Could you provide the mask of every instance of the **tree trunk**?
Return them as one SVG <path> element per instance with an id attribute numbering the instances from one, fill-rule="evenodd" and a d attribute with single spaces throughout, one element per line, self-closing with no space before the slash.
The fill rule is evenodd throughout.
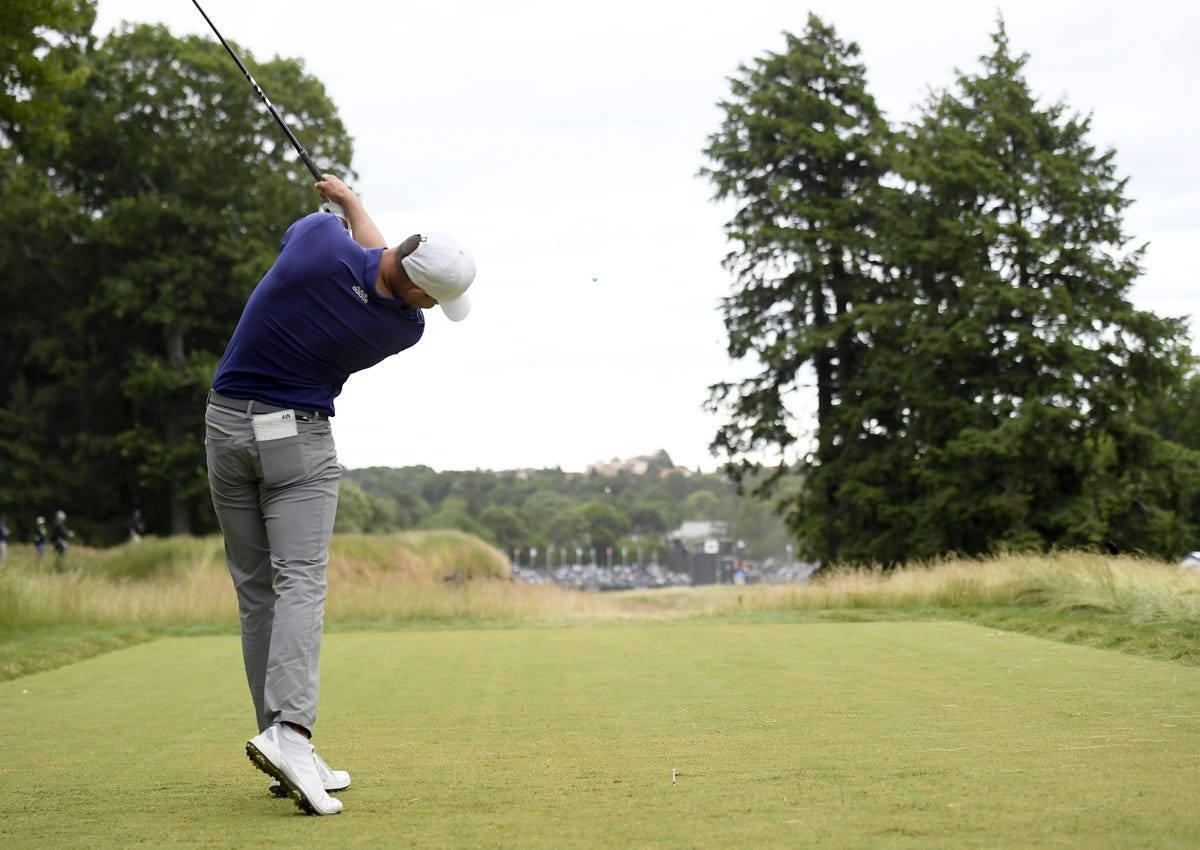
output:
<path id="1" fill-rule="evenodd" d="M 835 450 L 834 439 L 836 431 L 833 419 L 833 345 L 827 345 L 813 356 L 817 383 L 818 409 L 817 439 L 819 464 L 825 472 L 822 476 L 821 498 L 823 502 L 822 532 L 826 562 L 836 561 L 839 549 L 836 528 L 836 482 L 828 472 L 832 465 Z M 822 330 L 830 324 L 829 307 L 825 287 L 818 285 L 813 297 L 813 325 Z"/>
<path id="2" fill-rule="evenodd" d="M 172 535 L 191 535 L 191 529 L 190 506 L 185 498 L 179 492 L 177 488 L 173 487 L 170 494 L 171 528 Z"/>
<path id="3" fill-rule="evenodd" d="M 191 533 L 191 520 L 189 500 L 182 490 L 177 479 L 173 478 L 169 486 L 170 527 L 172 535 L 187 535 Z M 168 333 L 167 344 L 168 365 L 175 371 L 182 371 L 185 360 L 185 347 L 183 330 L 173 327 Z M 183 436 L 184 430 L 179 420 L 179 415 L 168 405 L 165 413 L 166 419 L 165 423 L 166 445 L 171 446 L 178 446 Z"/>

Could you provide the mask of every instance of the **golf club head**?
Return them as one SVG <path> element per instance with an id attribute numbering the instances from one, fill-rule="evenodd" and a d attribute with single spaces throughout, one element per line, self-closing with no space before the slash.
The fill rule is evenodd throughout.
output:
<path id="1" fill-rule="evenodd" d="M 339 218 L 346 230 L 352 234 L 350 223 L 343 207 L 339 204 L 326 200 L 319 207 L 320 211 L 332 214 Z"/>

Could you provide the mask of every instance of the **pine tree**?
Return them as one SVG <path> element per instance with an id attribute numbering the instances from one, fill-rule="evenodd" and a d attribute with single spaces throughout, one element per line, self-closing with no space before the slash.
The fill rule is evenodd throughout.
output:
<path id="1" fill-rule="evenodd" d="M 742 246 L 727 258 L 736 286 L 724 306 L 731 356 L 753 358 L 760 372 L 743 383 L 714 385 L 710 405 L 732 414 L 713 445 L 743 467 L 760 450 L 803 444 L 786 405 L 808 367 L 816 377 L 818 416 L 815 450 L 794 470 L 777 470 L 773 485 L 790 472 L 803 481 L 789 498 L 788 522 L 807 553 L 823 560 L 890 565 L 952 553 L 1081 546 L 1170 555 L 1200 531 L 1200 453 L 1168 441 L 1147 425 L 1180 385 L 1193 359 L 1183 323 L 1134 308 L 1128 297 L 1143 255 L 1122 229 L 1128 200 L 1111 151 L 1099 151 L 1089 140 L 1090 122 L 1061 103 L 1040 105 L 1022 74 L 1028 57 L 1012 55 L 1002 20 L 979 72 L 959 75 L 953 89 L 932 95 L 918 120 L 894 133 L 884 125 L 865 90 L 864 70 L 850 60 L 857 53 L 812 17 L 803 40 L 789 37 L 787 53 L 769 54 L 735 77 L 722 128 L 709 142 L 717 197 L 739 202 L 726 233 Z"/>
<path id="2" fill-rule="evenodd" d="M 813 519 L 814 550 L 834 558 L 839 550 L 837 482 L 834 471 L 842 448 L 837 424 L 840 384 L 856 369 L 862 346 L 845 321 L 852 307 L 875 289 L 872 230 L 888 148 L 888 130 L 868 89 L 857 45 L 841 41 L 832 28 L 811 14 L 802 37 L 784 33 L 785 49 L 741 67 L 731 81 L 731 98 L 721 103 L 725 120 L 704 151 L 713 164 L 700 172 L 715 185 L 715 200 L 734 200 L 738 207 L 725 229 L 736 246 L 724 263 L 735 278 L 735 291 L 722 303 L 730 356 L 751 361 L 758 374 L 740 382 L 715 384 L 708 407 L 729 414 L 712 447 L 730 460 L 729 470 L 736 475 L 747 470 L 746 456 L 762 449 L 786 450 L 799 438 L 787 403 L 814 378 L 817 397 L 816 450 L 809 456 L 811 504 L 793 505 L 793 522 L 803 526 Z M 763 479 L 768 492 L 777 476 Z"/>
<path id="3" fill-rule="evenodd" d="M 889 304 L 886 338 L 876 335 L 861 373 L 863 384 L 892 395 L 898 416 L 888 425 L 877 465 L 892 479 L 883 500 L 906 506 L 885 547 L 865 547 L 857 557 L 888 562 L 955 552 L 975 554 L 1001 547 L 1100 546 L 1123 549 L 1153 547 L 1153 540 L 1116 535 L 1109 520 L 1129 502 L 1126 473 L 1155 456 L 1155 439 L 1132 420 L 1135 406 L 1179 381 L 1190 355 L 1182 323 L 1133 308 L 1128 293 L 1140 270 L 1141 248 L 1131 247 L 1121 217 L 1129 203 L 1111 151 L 1098 151 L 1087 139 L 1091 123 L 1061 103 L 1039 106 L 1022 73 L 1028 57 L 1012 56 L 1002 21 L 978 74 L 960 74 L 954 91 L 932 97 L 921 120 L 907 129 L 898 168 L 908 188 L 885 244 L 899 298 Z"/>

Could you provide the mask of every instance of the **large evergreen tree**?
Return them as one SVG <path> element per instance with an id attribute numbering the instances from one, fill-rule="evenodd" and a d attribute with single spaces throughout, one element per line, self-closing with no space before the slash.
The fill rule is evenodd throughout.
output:
<path id="1" fill-rule="evenodd" d="M 837 268 L 837 256 L 859 257 L 854 285 L 833 315 L 795 311 L 796 299 L 784 288 L 769 289 L 742 269 L 790 250 L 811 222 L 782 216 L 773 176 L 798 159 L 837 151 L 835 143 L 813 131 L 740 137 L 745 147 L 728 161 L 738 175 L 740 158 L 754 162 L 764 181 L 729 184 L 747 195 L 728 231 L 737 240 L 751 218 L 769 245 L 752 245 L 730 266 L 740 274 L 726 310 L 731 354 L 755 353 L 774 382 L 747 381 L 734 391 L 733 420 L 716 441 L 736 460 L 765 445 L 786 446 L 797 437 L 784 423 L 781 391 L 797 374 L 814 339 L 833 346 L 831 378 L 825 390 L 818 370 L 819 428 L 790 520 L 807 552 L 824 560 L 891 564 L 953 552 L 977 554 L 1003 547 L 1083 546 L 1171 554 L 1196 530 L 1200 455 L 1169 442 L 1145 425 L 1155 400 L 1179 385 L 1192 358 L 1183 324 L 1134 308 L 1128 297 L 1142 255 L 1123 232 L 1122 215 L 1129 202 L 1110 151 L 1098 151 L 1088 140 L 1089 122 L 1060 103 L 1039 105 L 1022 74 L 1026 58 L 1012 55 L 1002 22 L 978 74 L 960 74 L 953 89 L 931 97 L 918 121 L 893 136 L 876 131 L 876 148 L 895 154 L 849 187 L 844 224 L 816 221 L 829 245 L 819 269 Z M 767 98 L 753 113 L 787 109 L 811 95 L 779 87 L 777 74 L 733 86 L 742 111 Z M 807 198 L 826 183 L 810 181 Z M 780 311 L 795 318 L 790 326 L 778 320 Z"/>
<path id="2" fill-rule="evenodd" d="M 949 551 L 977 554 L 996 547 L 1095 546 L 1159 549 L 1159 541 L 1118 536 L 1108 519 L 1134 496 L 1117 483 L 1127 470 L 1150 462 L 1154 442 L 1131 420 L 1134 407 L 1179 381 L 1189 352 L 1183 324 L 1133 308 L 1128 293 L 1140 270 L 1141 249 L 1131 247 L 1121 221 L 1128 201 L 1111 151 L 1098 151 L 1088 139 L 1089 120 L 1072 113 L 1064 103 L 1038 104 L 1022 73 L 1027 57 L 1012 55 L 1002 22 L 978 73 L 960 75 L 954 90 L 932 97 L 921 120 L 907 130 L 901 171 L 911 189 L 894 223 L 887 253 L 906 297 L 890 344 L 871 347 L 876 358 L 867 371 L 897 376 L 896 402 L 904 413 L 883 452 L 902 451 L 910 533 L 903 552 L 861 552 L 872 558 L 925 557 Z"/>
<path id="3" fill-rule="evenodd" d="M 742 381 L 713 385 L 709 408 L 729 414 L 712 447 L 731 461 L 729 468 L 735 475 L 746 470 L 745 456 L 762 449 L 785 450 L 799 439 L 788 402 L 815 377 L 817 404 L 815 449 L 809 460 L 811 509 L 802 514 L 815 519 L 820 550 L 835 553 L 840 545 L 838 489 L 834 471 L 844 447 L 837 407 L 841 384 L 857 370 L 862 346 L 844 320 L 856 304 L 873 296 L 876 263 L 873 234 L 888 151 L 888 130 L 867 87 L 857 45 L 841 41 L 832 28 L 811 14 L 801 37 L 785 33 L 785 49 L 741 67 L 731 81 L 731 97 L 721 103 L 725 119 L 704 150 L 712 165 L 701 171 L 715 186 L 715 200 L 733 200 L 737 207 L 725 231 L 736 247 L 726 258 L 726 267 L 735 277 L 735 289 L 722 305 L 731 357 L 748 361 L 757 373 Z M 768 492 L 776 479 L 762 479 Z"/>

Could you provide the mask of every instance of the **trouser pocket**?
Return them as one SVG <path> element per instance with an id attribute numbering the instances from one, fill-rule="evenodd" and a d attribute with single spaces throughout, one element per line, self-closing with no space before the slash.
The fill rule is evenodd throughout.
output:
<path id="1" fill-rule="evenodd" d="M 265 441 L 257 443 L 262 473 L 262 482 L 268 486 L 275 487 L 297 482 L 307 477 L 306 456 L 302 434 L 293 436 Z"/>
<path id="2" fill-rule="evenodd" d="M 261 469 L 261 482 L 268 487 L 288 486 L 312 480 L 338 479 L 342 470 L 337 462 L 337 457 L 330 426 L 327 421 L 299 422 L 298 433 L 286 437 L 256 441 Z"/>

